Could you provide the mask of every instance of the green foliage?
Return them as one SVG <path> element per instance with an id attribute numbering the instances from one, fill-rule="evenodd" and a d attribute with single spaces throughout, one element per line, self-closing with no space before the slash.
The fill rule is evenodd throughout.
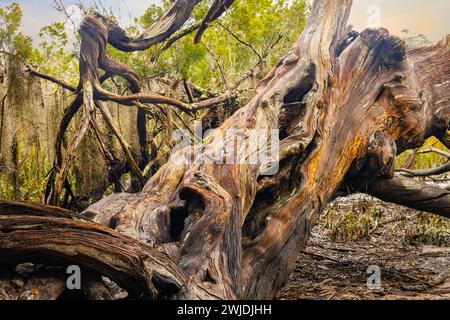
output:
<path id="1" fill-rule="evenodd" d="M 68 37 L 66 33 L 64 24 L 58 22 L 51 25 L 43 27 L 38 35 L 43 39 L 46 37 L 50 38 L 48 42 L 44 42 L 41 44 L 41 48 L 46 51 L 51 50 L 52 47 L 57 47 L 64 46 L 68 44 Z"/>
<path id="2" fill-rule="evenodd" d="M 218 22 L 213 23 L 204 35 L 202 44 L 194 45 L 194 33 L 179 41 L 167 51 L 160 53 L 157 47 L 133 54 L 121 52 L 111 47 L 108 48 L 108 54 L 114 59 L 127 63 L 144 77 L 156 74 L 168 74 L 190 80 L 200 86 L 216 90 L 225 88 L 225 82 L 232 83 L 259 61 L 260 57 L 269 52 L 260 72 L 264 74 L 288 52 L 292 44 L 304 28 L 308 8 L 306 0 L 237 0 Z M 40 39 L 39 48 L 33 49 L 31 39 L 18 33 L 22 17 L 20 4 L 14 3 L 0 10 L 0 19 L 2 26 L 0 37 L 0 44 L 8 44 L 13 52 L 19 52 L 25 58 L 42 68 L 43 72 L 76 84 L 78 69 L 77 48 L 73 47 L 74 39 L 68 37 L 64 24 L 56 23 L 46 26 L 39 33 Z M 151 5 L 143 15 L 135 21 L 135 25 L 131 26 L 126 30 L 128 34 L 136 36 L 144 29 L 149 28 L 165 9 L 171 5 L 171 1 L 164 1 L 161 6 Z M 209 0 L 197 6 L 187 26 L 202 20 L 213 1 Z M 80 7 L 84 13 L 90 12 L 90 8 Z M 269 48 L 276 43 L 275 48 Z"/>
<path id="3" fill-rule="evenodd" d="M 150 27 L 157 19 L 164 12 L 163 7 L 155 5 L 151 5 L 146 11 L 136 22 L 140 24 L 142 27 L 146 29 Z"/>
<path id="4" fill-rule="evenodd" d="M 368 239 L 371 235 L 376 233 L 388 238 L 397 239 L 401 238 L 407 245 L 427 244 L 444 246 L 450 244 L 450 220 L 446 218 L 393 205 L 385 205 L 377 201 L 364 196 L 364 198 L 348 200 L 349 204 L 337 202 L 329 207 L 319 221 L 319 226 L 328 232 L 332 240 L 347 241 L 354 241 Z"/>
<path id="5" fill-rule="evenodd" d="M 12 56 L 16 56 L 28 61 L 41 67 L 41 71 L 50 75 L 64 79 L 69 82 L 76 82 L 78 70 L 78 63 L 74 52 L 68 50 L 69 46 L 69 40 L 63 23 L 56 23 L 43 27 L 39 34 L 41 40 L 38 48 L 33 48 L 33 42 L 31 38 L 22 34 L 19 30 L 21 25 L 23 16 L 21 8 L 19 4 L 15 2 L 4 7 L 0 7 L 0 50 L 7 52 Z"/>

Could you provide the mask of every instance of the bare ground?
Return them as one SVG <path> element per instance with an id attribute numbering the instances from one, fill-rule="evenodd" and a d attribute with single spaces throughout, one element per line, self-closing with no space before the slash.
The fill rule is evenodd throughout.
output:
<path id="1" fill-rule="evenodd" d="M 424 214 L 364 197 L 364 206 L 360 206 L 361 198 L 354 197 L 339 200 L 333 204 L 314 230 L 307 246 L 299 256 L 295 271 L 282 291 L 278 294 L 277 298 L 285 300 L 310 299 L 353 300 L 392 300 L 396 299 L 445 300 L 450 299 L 450 230 L 446 221 L 443 225 L 428 225 L 417 228 L 419 218 Z M 360 235 L 352 236 L 339 229 L 338 223 L 330 225 L 330 219 L 337 219 L 336 211 L 347 214 L 349 210 L 360 211 L 354 215 L 367 215 L 366 210 L 370 210 L 372 217 L 369 226 L 368 235 L 364 236 L 364 227 L 352 232 Z M 381 289 L 373 290 L 368 288 L 367 281 L 370 275 L 366 270 L 374 264 L 381 269 Z M 379 217 L 374 219 L 374 209 Z"/>

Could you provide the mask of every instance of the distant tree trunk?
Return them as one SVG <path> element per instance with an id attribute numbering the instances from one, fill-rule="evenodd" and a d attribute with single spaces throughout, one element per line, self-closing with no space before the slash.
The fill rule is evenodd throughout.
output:
<path id="1" fill-rule="evenodd" d="M 400 152 L 421 146 L 428 137 L 435 136 L 445 141 L 449 129 L 450 57 L 450 36 L 434 46 L 408 51 L 404 42 L 388 33 L 386 29 L 366 30 L 359 34 L 347 27 L 352 1 L 348 0 L 315 1 L 308 24 L 289 54 L 261 82 L 254 98 L 207 138 L 202 148 L 202 158 L 189 148 L 175 153 L 138 194 L 115 194 L 98 202 L 85 212 L 97 225 L 56 209 L 4 204 L 0 208 L 0 258 L 26 260 L 32 257 L 38 260 L 74 262 L 107 276 L 138 296 L 186 299 L 271 299 L 285 282 L 320 213 L 335 196 L 344 192 L 368 192 L 390 201 L 395 200 L 379 191 L 383 188 L 381 181 L 394 178 L 394 160 Z M 216 158 L 229 142 L 222 138 L 233 129 L 240 129 L 242 143 L 235 143 L 236 154 L 243 154 L 254 130 L 266 133 L 265 142 L 270 145 L 274 129 L 279 130 L 279 172 L 267 178 L 261 174 L 273 164 L 270 160 L 247 164 L 210 164 L 201 161 L 205 158 Z M 450 200 L 448 196 L 439 201 L 433 201 L 437 194 L 432 192 L 419 199 L 404 199 L 398 202 L 408 206 L 423 209 L 417 202 L 426 202 L 428 211 L 448 216 Z M 91 42 L 85 42 L 86 66 L 84 80 L 89 81 L 97 91 L 97 67 L 91 65 L 100 52 Z M 401 197 L 409 188 L 397 183 L 393 190 Z M 123 100 L 98 91 L 96 99 Z M 182 164 L 186 156 L 198 160 L 189 165 Z M 125 101 L 152 100 L 142 96 L 136 96 Z M 132 82 L 134 75 L 129 72 L 124 75 Z"/>

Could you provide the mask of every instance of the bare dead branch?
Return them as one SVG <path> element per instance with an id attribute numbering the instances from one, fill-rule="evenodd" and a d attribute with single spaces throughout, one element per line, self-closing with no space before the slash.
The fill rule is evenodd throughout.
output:
<path id="1" fill-rule="evenodd" d="M 264 59 L 263 58 L 254 47 L 254 46 L 243 40 L 234 33 L 228 28 L 221 23 L 219 22 L 217 23 L 224 29 L 235 39 L 240 43 L 249 48 L 259 59 L 260 60 Z"/>
<path id="2" fill-rule="evenodd" d="M 79 90 L 77 88 L 66 82 L 40 72 L 30 66 L 28 66 L 28 67 L 30 74 L 31 74 L 40 78 L 47 80 L 56 84 L 67 90 L 71 91 L 71 92 L 75 93 Z"/>
<path id="3" fill-rule="evenodd" d="M 405 169 L 398 169 L 395 171 L 402 173 L 403 173 L 410 177 L 424 177 L 440 175 L 450 172 L 450 161 L 445 164 L 439 167 L 428 169 L 413 170 Z"/>
<path id="4" fill-rule="evenodd" d="M 220 62 L 212 50 L 208 48 L 204 43 L 203 45 L 209 54 L 213 59 L 219 70 L 220 74 L 222 78 L 223 83 L 226 89 L 228 89 L 228 84 L 224 71 L 221 66 Z"/>

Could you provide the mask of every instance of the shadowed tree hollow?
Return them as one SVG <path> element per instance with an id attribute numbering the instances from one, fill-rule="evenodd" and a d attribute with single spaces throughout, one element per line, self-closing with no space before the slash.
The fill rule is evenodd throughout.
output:
<path id="1" fill-rule="evenodd" d="M 4 202 L 0 203 L 0 260 L 4 263 L 32 262 L 53 265 L 79 264 L 94 275 L 107 276 L 136 298 L 188 299 L 271 299 L 283 285 L 293 269 L 295 261 L 319 215 L 328 203 L 339 196 L 355 192 L 366 193 L 385 200 L 450 218 L 450 192 L 395 174 L 394 163 L 396 156 L 406 150 L 418 148 L 433 135 L 449 148 L 450 35 L 435 45 L 409 50 L 405 43 L 382 28 L 355 32 L 347 24 L 352 4 L 351 0 L 315 0 L 304 31 L 290 51 L 259 84 L 255 96 L 204 140 L 199 153 L 188 147 L 173 154 L 166 164 L 146 183 L 141 192 L 135 194 L 119 193 L 103 199 L 79 215 L 56 207 Z M 81 26 L 80 85 L 70 89 L 78 95 L 67 111 L 61 127 L 54 170 L 47 192 L 49 204 L 60 205 L 61 192 L 65 187 L 72 154 L 72 146 L 63 155 L 61 144 L 69 122 L 80 109 L 84 115 L 80 130 L 71 143 L 75 147 L 91 123 L 93 110 L 98 109 L 119 137 L 102 102 L 111 101 L 146 112 L 149 104 L 170 105 L 189 113 L 216 106 L 233 96 L 233 86 L 222 96 L 198 102 L 185 102 L 161 96 L 142 93 L 140 76 L 126 65 L 107 58 L 107 44 L 126 52 L 143 50 L 172 38 L 185 23 L 199 1 L 178 0 L 139 38 L 130 37 L 114 23 L 100 15 L 87 15 Z M 270 145 L 275 131 L 279 142 L 279 171 L 273 176 L 262 175 L 274 160 L 230 164 L 226 161 L 204 162 L 204 158 L 216 158 L 225 147 L 227 133 L 238 129 L 242 143 L 233 143 L 236 154 L 244 154 L 253 131 L 264 132 L 265 143 Z M 200 41 L 205 28 L 230 7 L 233 1 L 217 0 L 202 23 L 190 28 L 189 33 L 198 30 L 196 42 Z M 130 83 L 132 95 L 117 95 L 102 89 L 102 83 L 111 76 L 121 76 Z M 87 286 L 90 296 L 98 299 L 103 292 L 95 277 Z M 125 151 L 132 171 L 142 180 L 142 166 Z M 64 290 L 55 285 L 52 290 L 47 290 L 45 298 L 57 298 Z"/>

